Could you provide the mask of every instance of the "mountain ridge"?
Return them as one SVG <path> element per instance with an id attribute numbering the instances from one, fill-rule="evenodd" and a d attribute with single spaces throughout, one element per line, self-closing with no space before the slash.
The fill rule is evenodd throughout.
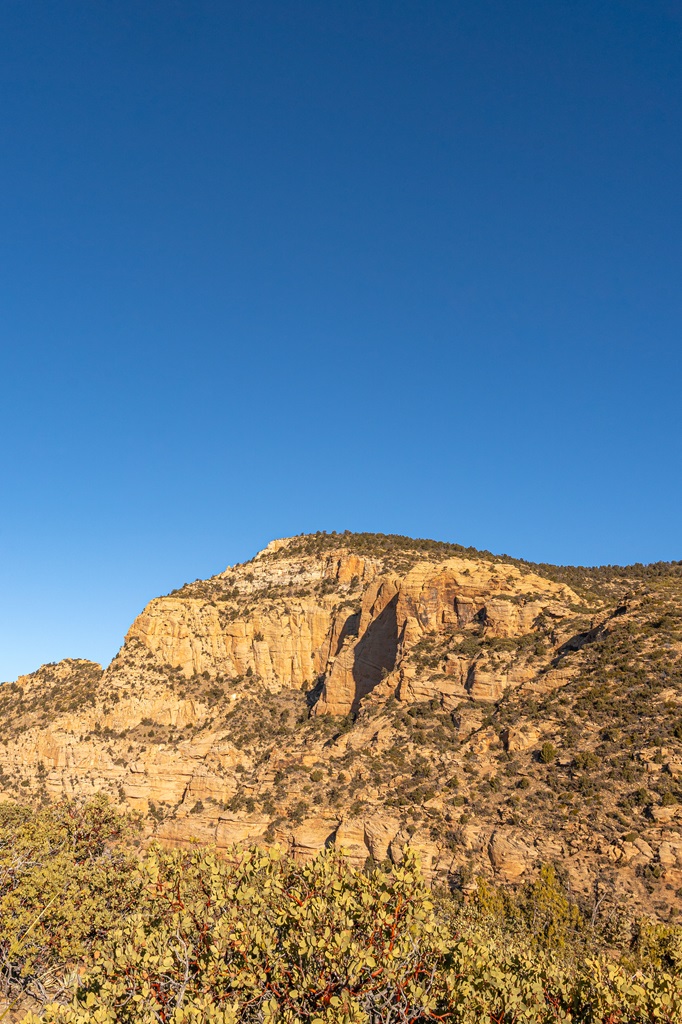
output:
<path id="1" fill-rule="evenodd" d="M 123 646 L 107 668 L 76 658 L 43 667 L 0 689 L 0 793 L 4 799 L 50 799 L 107 792 L 115 802 L 143 812 L 149 834 L 179 846 L 196 839 L 225 847 L 235 841 L 279 843 L 302 859 L 332 842 L 348 851 L 353 862 L 399 860 L 407 844 L 416 848 L 430 877 L 464 889 L 478 873 L 512 884 L 532 877 L 545 862 L 558 861 L 585 899 L 601 887 L 616 902 L 666 918 L 682 908 L 682 563 L 623 567 L 547 567 L 444 543 L 381 534 L 305 534 L 273 541 L 249 561 L 151 600 L 129 628 Z"/>

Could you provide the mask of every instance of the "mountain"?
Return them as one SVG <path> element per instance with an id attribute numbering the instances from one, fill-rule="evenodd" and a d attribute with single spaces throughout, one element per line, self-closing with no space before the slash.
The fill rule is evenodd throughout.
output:
<path id="1" fill-rule="evenodd" d="M 147 816 L 147 833 L 176 846 L 199 840 L 224 848 L 237 841 L 281 844 L 301 859 L 334 842 L 346 850 L 354 864 L 400 858 L 406 845 L 416 848 L 429 877 L 466 890 L 478 874 L 512 885 L 534 876 L 542 863 L 557 862 L 574 892 L 601 914 L 621 909 L 668 918 L 682 909 L 682 563 L 591 568 L 537 565 L 449 544 L 379 534 L 309 534 L 272 542 L 249 562 L 151 601 L 131 626 L 119 653 L 105 670 L 91 662 L 68 658 L 0 687 L 0 783 L 3 799 L 39 800 L 104 793 Z"/>

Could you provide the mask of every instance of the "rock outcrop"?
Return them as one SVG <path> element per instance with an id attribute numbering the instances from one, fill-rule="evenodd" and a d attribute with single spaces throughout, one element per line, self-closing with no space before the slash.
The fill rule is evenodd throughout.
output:
<path id="1" fill-rule="evenodd" d="M 510 639 L 529 634 L 540 619 L 560 621 L 579 600 L 570 588 L 509 564 L 453 557 L 439 562 L 423 560 L 403 575 L 383 572 L 377 559 L 365 559 L 344 550 L 331 552 L 314 564 L 297 557 L 268 560 L 268 555 L 286 555 L 287 541 L 280 541 L 260 554 L 243 574 L 228 571 L 210 582 L 211 590 L 189 586 L 183 593 L 153 600 L 131 626 L 121 656 L 138 643 L 161 668 L 179 669 L 187 679 L 199 675 L 236 677 L 254 673 L 270 690 L 307 687 L 320 680 L 324 684 L 315 714 L 348 714 L 381 683 L 384 696 L 391 688 L 403 700 L 469 696 L 481 700 L 497 700 L 503 691 L 532 679 L 538 671 L 510 651 L 499 653 L 494 660 L 479 652 L 475 657 L 446 656 L 442 674 L 449 676 L 446 685 L 437 685 L 410 666 L 410 654 L 424 637 L 442 637 L 456 629 L 476 630 L 486 637 Z"/>

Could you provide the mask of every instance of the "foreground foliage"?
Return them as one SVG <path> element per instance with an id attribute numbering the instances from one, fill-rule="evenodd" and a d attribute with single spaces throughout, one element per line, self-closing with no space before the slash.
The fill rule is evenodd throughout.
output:
<path id="1" fill-rule="evenodd" d="M 579 910 L 566 902 L 550 869 L 514 904 L 483 884 L 473 902 L 463 907 L 428 890 L 410 853 L 399 866 L 366 872 L 354 871 L 340 853 L 331 850 L 302 866 L 276 850 L 237 850 L 227 859 L 201 847 L 174 852 L 155 847 L 138 859 L 120 850 L 128 826 L 104 801 L 81 808 L 66 804 L 33 816 L 20 809 L 4 809 L 0 823 L 3 870 L 0 894 L 3 977 L 5 990 L 32 994 L 42 1005 L 24 1017 L 26 1024 L 225 1024 L 405 1022 L 602 1022 L 682 1021 L 682 948 L 679 931 L 651 926 L 641 932 L 639 950 L 617 958 L 590 946 L 581 927 Z"/>
<path id="2" fill-rule="evenodd" d="M 27 993 L 41 1002 L 54 995 L 68 995 L 73 985 L 74 970 L 89 958 L 94 947 L 130 907 L 138 892 L 132 871 L 136 858 L 121 849 L 121 842 L 133 837 L 135 821 L 116 812 L 103 797 L 85 804 L 66 802 L 35 813 L 27 807 L 0 804 L 0 985 L 4 993 L 12 995 Z"/>

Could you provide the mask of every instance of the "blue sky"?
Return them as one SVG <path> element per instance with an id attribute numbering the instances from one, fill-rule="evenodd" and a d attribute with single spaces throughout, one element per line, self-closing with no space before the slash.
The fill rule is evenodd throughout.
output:
<path id="1" fill-rule="evenodd" d="M 371 0 L 338 2 L 139 0 L 5 0 L 0 9 L 0 431 L 0 680 L 68 655 L 109 662 L 133 618 L 150 597 L 249 557 L 272 537 L 324 529 L 376 530 L 451 540 L 535 560 L 588 564 L 681 559 L 682 12 L 672 0 L 537 2 L 526 0 Z"/>

